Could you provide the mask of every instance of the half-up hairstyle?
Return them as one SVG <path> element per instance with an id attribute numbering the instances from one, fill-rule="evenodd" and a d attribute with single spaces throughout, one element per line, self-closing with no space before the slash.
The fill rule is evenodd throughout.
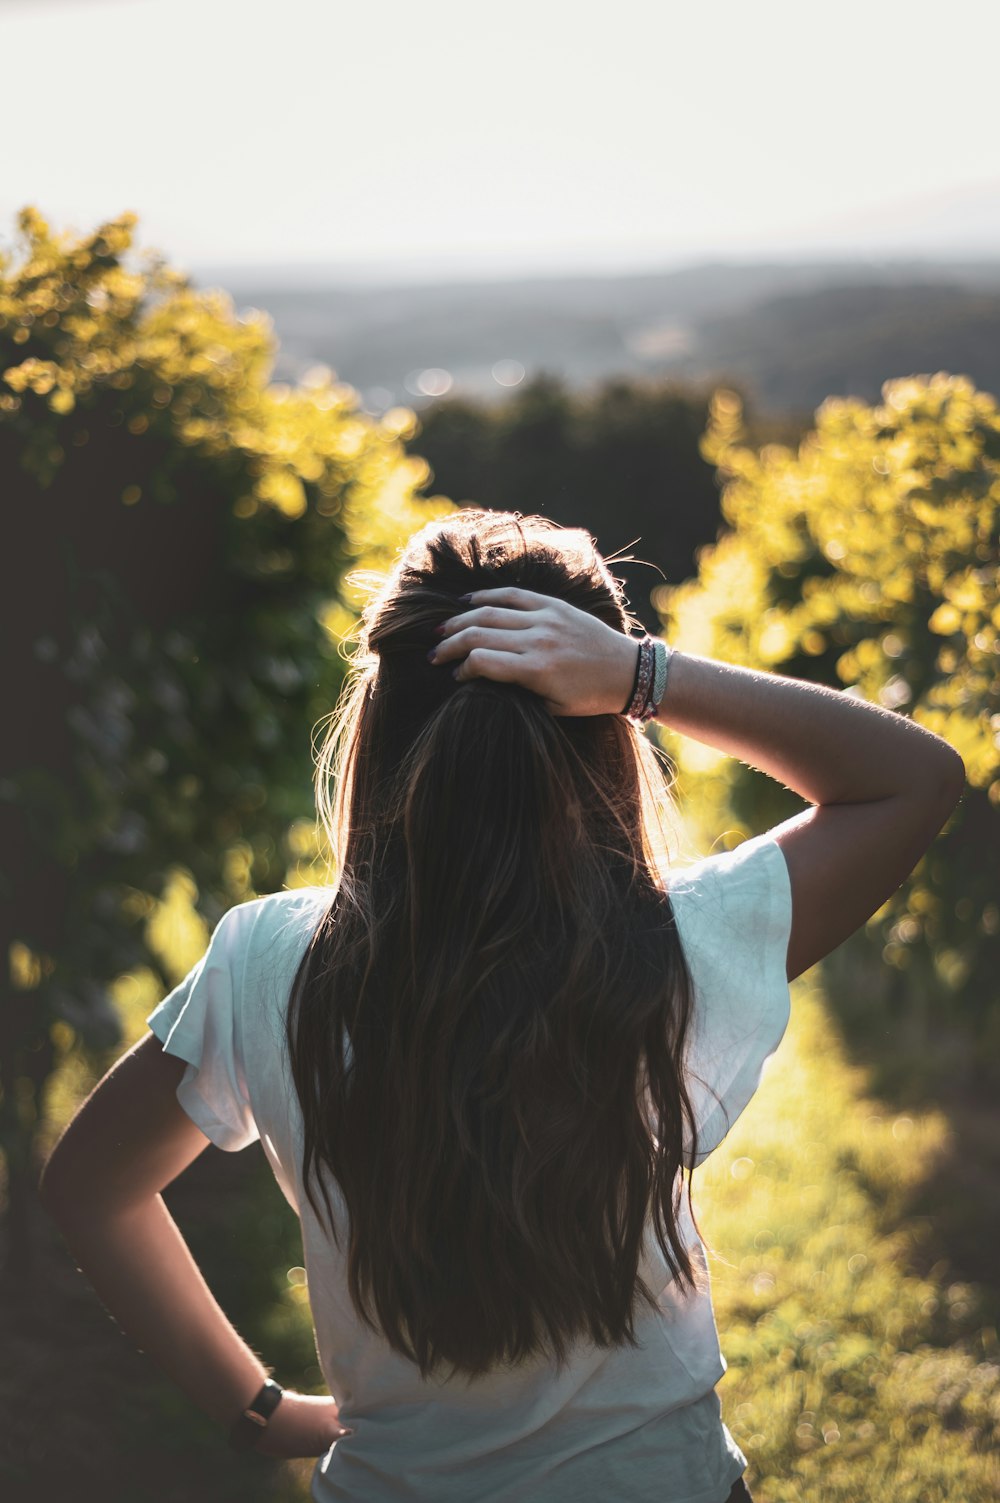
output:
<path id="1" fill-rule="evenodd" d="M 334 1176 L 349 1216 L 346 1265 L 350 1297 L 360 1318 L 429 1375 L 443 1363 L 471 1378 L 545 1354 L 562 1367 L 574 1339 L 634 1347 L 637 1301 L 657 1304 L 638 1267 L 650 1219 L 668 1268 L 682 1287 L 697 1288 L 699 1276 L 677 1222 L 686 1170 L 688 1203 L 698 1137 L 681 1067 L 692 1008 L 692 985 L 664 879 L 666 782 L 658 754 L 640 728 L 620 714 L 556 718 L 539 696 L 519 685 L 476 678 L 462 683 L 426 659 L 435 626 L 462 611 L 461 593 L 508 584 L 561 598 L 626 634 L 633 628 L 621 587 L 587 533 L 536 516 L 466 508 L 415 533 L 363 613 L 347 679 L 316 762 L 316 805 L 332 843 L 335 892 L 294 977 L 286 1025 L 289 1060 L 304 1122 L 303 1184 L 320 1221 L 311 1175 L 320 1185 L 334 1242 L 341 1246 L 322 1169 Z"/>

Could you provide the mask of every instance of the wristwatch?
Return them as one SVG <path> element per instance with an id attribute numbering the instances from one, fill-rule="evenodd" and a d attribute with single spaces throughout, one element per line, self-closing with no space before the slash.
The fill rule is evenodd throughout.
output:
<path id="1" fill-rule="evenodd" d="M 280 1385 L 269 1377 L 252 1401 L 242 1412 L 229 1432 L 229 1445 L 238 1450 L 248 1450 L 256 1445 L 271 1416 L 282 1399 L 284 1391 Z"/>

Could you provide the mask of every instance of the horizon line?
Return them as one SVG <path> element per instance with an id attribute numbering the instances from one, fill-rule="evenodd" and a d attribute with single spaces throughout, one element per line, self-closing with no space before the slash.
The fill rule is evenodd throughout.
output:
<path id="1" fill-rule="evenodd" d="M 781 252 L 741 253 L 709 252 L 667 260 L 650 258 L 631 264 L 575 264 L 570 260 L 563 270 L 550 259 L 533 265 L 484 266 L 478 272 L 474 254 L 456 261 L 451 268 L 434 269 L 427 258 L 418 257 L 368 263 L 353 260 L 340 263 L 325 259 L 240 261 L 223 258 L 176 262 L 195 280 L 219 277 L 257 283 L 272 277 L 301 287 L 330 288 L 340 284 L 355 287 L 451 286 L 520 281 L 612 280 L 674 275 L 713 268 L 868 266 L 885 268 L 934 264 L 978 266 L 1000 261 L 1000 245 L 993 247 L 946 246 L 916 250 L 900 247 L 850 250 L 838 248 Z"/>

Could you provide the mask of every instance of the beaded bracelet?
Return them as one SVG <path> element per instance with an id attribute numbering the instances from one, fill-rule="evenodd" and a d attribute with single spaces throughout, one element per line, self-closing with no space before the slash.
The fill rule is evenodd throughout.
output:
<path id="1" fill-rule="evenodd" d="M 634 719 L 638 718 L 646 701 L 653 676 L 653 659 L 652 640 L 647 634 L 639 640 L 637 666 L 632 695 L 623 712 L 627 718 Z"/>
<path id="2" fill-rule="evenodd" d="M 651 638 L 648 634 L 639 640 L 636 674 L 631 695 L 622 712 L 626 717 L 640 724 L 646 723 L 656 715 L 664 696 L 667 681 L 669 658 L 673 650 L 660 638 Z"/>

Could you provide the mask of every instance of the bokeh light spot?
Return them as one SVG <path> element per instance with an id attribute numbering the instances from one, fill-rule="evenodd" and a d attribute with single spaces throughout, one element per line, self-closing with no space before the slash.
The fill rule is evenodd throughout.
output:
<path id="1" fill-rule="evenodd" d="M 518 385 L 524 378 L 526 373 L 524 365 L 519 361 L 512 359 L 502 359 L 494 364 L 492 368 L 492 375 L 497 384 L 506 387 L 512 387 Z"/>

